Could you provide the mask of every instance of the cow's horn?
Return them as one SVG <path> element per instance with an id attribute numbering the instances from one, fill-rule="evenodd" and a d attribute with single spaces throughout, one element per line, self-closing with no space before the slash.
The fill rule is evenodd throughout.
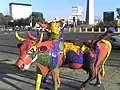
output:
<path id="1" fill-rule="evenodd" d="M 39 43 L 38 41 L 37 45 L 38 47 L 41 43 L 43 39 L 44 33 L 41 33 Z"/>
<path id="2" fill-rule="evenodd" d="M 19 35 L 16 30 L 15 36 L 17 39 L 18 40 L 23 42 L 25 39 L 19 36 Z"/>

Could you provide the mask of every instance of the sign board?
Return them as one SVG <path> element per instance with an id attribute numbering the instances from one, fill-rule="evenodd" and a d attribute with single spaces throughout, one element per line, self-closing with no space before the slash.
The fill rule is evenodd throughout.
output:
<path id="1" fill-rule="evenodd" d="M 78 13 L 78 7 L 72 7 L 72 13 Z"/>
<path id="2" fill-rule="evenodd" d="M 82 6 L 75 6 L 73 7 L 72 8 L 72 15 L 76 16 L 77 15 L 81 16 L 83 11 L 83 10 Z"/>
<path id="3" fill-rule="evenodd" d="M 24 19 L 29 17 L 31 15 L 32 11 L 32 5 L 30 4 L 16 3 L 10 3 L 9 6 L 10 10 L 10 14 L 13 18 L 14 19 L 19 19 L 24 18 Z"/>

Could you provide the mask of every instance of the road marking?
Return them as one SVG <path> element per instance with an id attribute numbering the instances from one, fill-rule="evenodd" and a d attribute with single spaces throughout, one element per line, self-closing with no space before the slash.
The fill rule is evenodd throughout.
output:
<path id="1" fill-rule="evenodd" d="M 15 34 L 15 32 L 3 32 L 1 33 L 0 31 L 0 35 L 8 35 L 6 34 L 11 35 Z M 24 33 L 24 31 L 20 31 L 22 32 L 18 32 L 20 33 Z"/>

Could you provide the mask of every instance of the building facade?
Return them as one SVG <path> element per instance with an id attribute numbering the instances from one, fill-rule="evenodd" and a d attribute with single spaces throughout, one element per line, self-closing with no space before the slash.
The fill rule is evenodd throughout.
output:
<path id="1" fill-rule="evenodd" d="M 32 5 L 30 4 L 16 3 L 10 3 L 9 6 L 9 10 L 10 14 L 13 18 L 14 19 L 19 19 L 24 18 L 24 19 L 28 17 L 32 14 Z"/>

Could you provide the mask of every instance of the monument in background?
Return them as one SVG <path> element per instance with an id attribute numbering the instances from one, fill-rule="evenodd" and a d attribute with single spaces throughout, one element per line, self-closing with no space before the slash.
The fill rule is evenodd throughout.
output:
<path id="1" fill-rule="evenodd" d="M 87 24 L 92 25 L 94 24 L 94 0 L 87 0 L 87 4 L 86 13 L 86 20 Z"/>

